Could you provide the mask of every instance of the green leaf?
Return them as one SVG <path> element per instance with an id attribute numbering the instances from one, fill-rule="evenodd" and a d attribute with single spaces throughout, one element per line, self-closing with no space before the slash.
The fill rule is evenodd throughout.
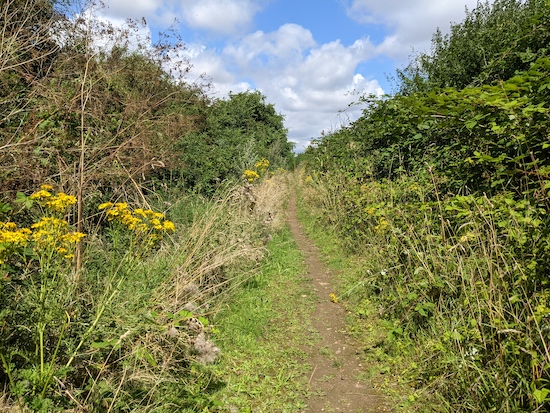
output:
<path id="1" fill-rule="evenodd" d="M 147 350 L 142 348 L 140 354 L 141 352 L 141 356 L 152 366 L 157 368 L 158 364 L 154 358 L 152 354 L 152 353 Z"/>
<path id="2" fill-rule="evenodd" d="M 468 130 L 472 130 L 476 127 L 477 123 L 475 120 L 470 120 L 465 122 L 465 125 Z"/>
<path id="3" fill-rule="evenodd" d="M 0 213 L 4 213 L 4 214 L 12 210 L 12 207 L 8 204 L 0 202 Z"/>
<path id="4" fill-rule="evenodd" d="M 91 348 L 100 349 L 111 347 L 115 345 L 118 341 L 118 339 L 114 339 L 114 340 L 107 341 L 93 342 L 92 341 Z"/>
<path id="5" fill-rule="evenodd" d="M 215 399 L 212 402 L 212 406 L 215 407 L 222 407 L 224 404 L 221 400 Z"/>
<path id="6" fill-rule="evenodd" d="M 541 388 L 543 389 L 537 389 L 533 391 L 533 396 L 538 403 L 541 404 L 549 400 L 550 400 L 547 396 L 550 392 L 550 390 L 546 388 Z"/>
<path id="7" fill-rule="evenodd" d="M 30 196 L 26 196 L 25 194 L 21 192 L 17 192 L 15 202 L 22 204 L 24 208 L 30 209 L 34 203 L 34 201 Z"/>
<path id="8" fill-rule="evenodd" d="M 192 318 L 194 316 L 192 312 L 185 310 L 181 310 L 176 314 L 180 317 L 185 319 L 190 318 Z"/>

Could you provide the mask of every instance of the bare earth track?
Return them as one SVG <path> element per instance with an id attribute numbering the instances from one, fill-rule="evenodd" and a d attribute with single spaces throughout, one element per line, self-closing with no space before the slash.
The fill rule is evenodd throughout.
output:
<path id="1" fill-rule="evenodd" d="M 332 287 L 331 273 L 327 266 L 321 261 L 319 252 L 313 243 L 305 234 L 302 227 L 297 218 L 296 199 L 294 194 L 289 201 L 288 219 L 291 230 L 296 242 L 304 254 L 307 270 L 317 296 L 317 305 L 311 322 L 314 329 L 318 331 L 321 338 L 319 343 L 314 347 L 310 353 L 308 362 L 314 367 L 310 380 L 311 396 L 308 401 L 308 408 L 302 413 L 336 412 L 349 413 L 387 412 L 391 410 L 385 405 L 383 397 L 371 387 L 355 378 L 363 371 L 362 361 L 360 356 L 361 350 L 345 330 L 345 309 L 339 304 L 332 302 L 330 294 L 334 291 Z"/>

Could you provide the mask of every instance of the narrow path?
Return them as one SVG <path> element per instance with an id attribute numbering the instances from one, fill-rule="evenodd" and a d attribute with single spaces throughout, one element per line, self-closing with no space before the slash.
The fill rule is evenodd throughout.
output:
<path id="1" fill-rule="evenodd" d="M 360 350 L 345 330 L 345 310 L 341 305 L 331 301 L 330 294 L 334 292 L 332 287 L 331 272 L 321 260 L 319 252 L 310 239 L 305 235 L 302 227 L 297 218 L 296 198 L 294 193 L 289 202 L 288 220 L 293 236 L 304 255 L 308 273 L 317 296 L 317 304 L 312 321 L 313 328 L 318 331 L 321 338 L 319 343 L 310 352 L 309 361 L 313 368 L 310 383 L 312 395 L 308 401 L 308 407 L 303 413 L 335 412 L 348 413 L 387 412 L 391 410 L 384 404 L 384 398 L 371 387 L 356 378 L 363 370 Z"/>

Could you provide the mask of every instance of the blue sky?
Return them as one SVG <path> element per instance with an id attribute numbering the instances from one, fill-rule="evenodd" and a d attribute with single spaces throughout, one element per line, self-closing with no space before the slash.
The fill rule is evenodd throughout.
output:
<path id="1" fill-rule="evenodd" d="M 229 92 L 259 89 L 285 118 L 290 140 L 296 143 L 298 152 L 303 150 L 311 139 L 355 120 L 362 113 L 359 106 L 348 106 L 361 94 L 382 94 L 391 92 L 391 86 L 386 77 L 405 65 L 413 53 L 429 50 L 432 35 L 438 27 L 445 33 L 453 22 L 462 22 L 466 7 L 470 10 L 476 6 L 478 0 L 131 0 L 105 0 L 106 8 L 101 14 L 116 25 L 122 25 L 125 18 L 146 19 L 147 25 L 142 32 L 154 38 L 156 33 L 172 26 L 181 36 L 188 47 L 184 54 L 193 66 L 186 80 L 193 81 L 202 75 L 208 77 L 213 84 L 212 97 L 225 98 Z"/>

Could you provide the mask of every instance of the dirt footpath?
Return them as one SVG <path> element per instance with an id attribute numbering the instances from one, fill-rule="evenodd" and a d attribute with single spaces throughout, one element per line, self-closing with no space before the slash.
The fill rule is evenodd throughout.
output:
<path id="1" fill-rule="evenodd" d="M 391 411 L 384 403 L 384 398 L 370 386 L 364 382 L 357 380 L 357 376 L 363 371 L 362 361 L 360 356 L 361 350 L 345 330 L 345 311 L 342 305 L 332 301 L 330 294 L 334 292 L 332 285 L 331 272 L 322 261 L 318 250 L 305 234 L 297 216 L 295 194 L 289 201 L 288 218 L 292 233 L 298 245 L 304 254 L 308 275 L 313 285 L 313 289 L 317 294 L 317 304 L 312 321 L 313 328 L 317 330 L 321 338 L 320 342 L 311 349 L 308 362 L 312 365 L 313 370 L 310 379 L 310 389 L 312 395 L 308 401 L 308 407 L 303 413 L 335 412 L 350 413 L 383 412 Z"/>

